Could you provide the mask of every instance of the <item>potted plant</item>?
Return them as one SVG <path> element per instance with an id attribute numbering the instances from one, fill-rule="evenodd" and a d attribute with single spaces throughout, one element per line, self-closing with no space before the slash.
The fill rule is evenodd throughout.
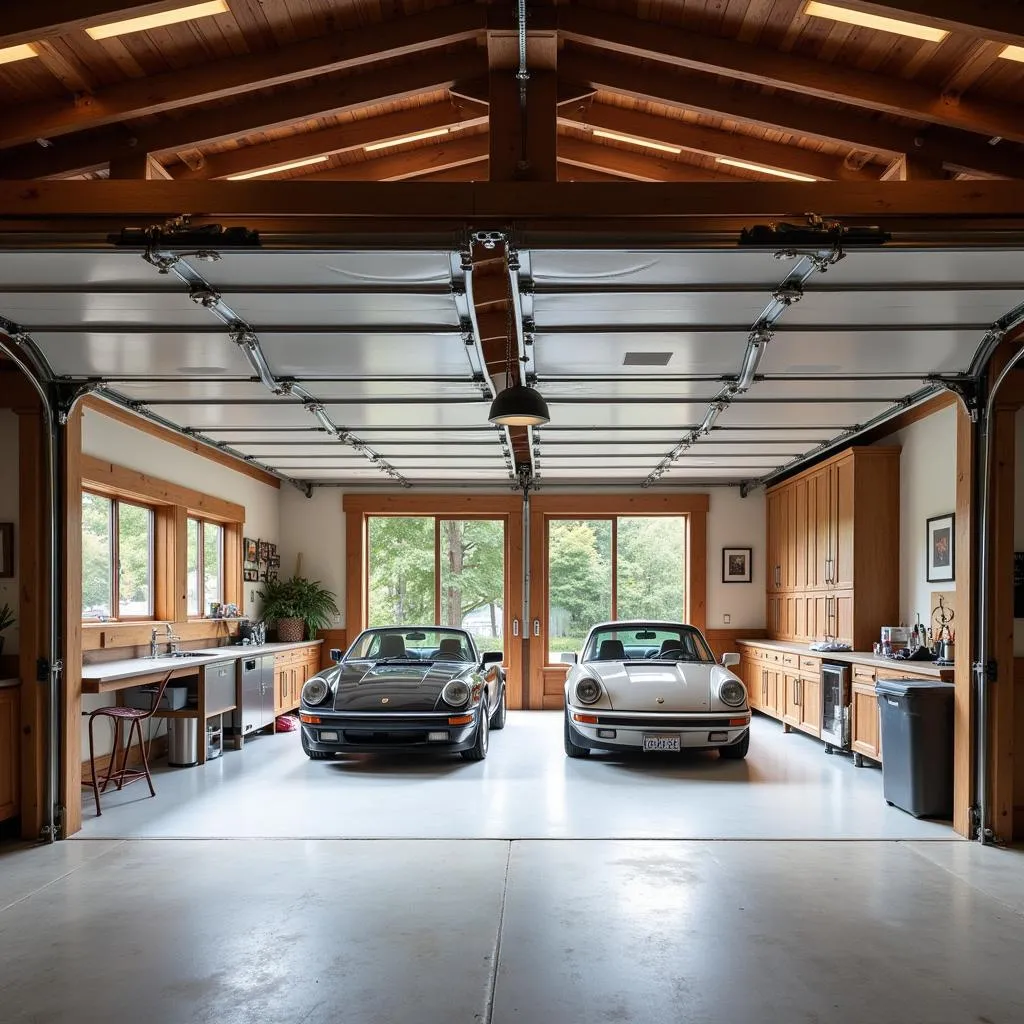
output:
<path id="1" fill-rule="evenodd" d="M 276 622 L 278 639 L 283 642 L 298 642 L 304 638 L 304 630 L 312 639 L 317 631 L 330 625 L 334 616 L 339 613 L 334 594 L 322 586 L 319 581 L 312 581 L 304 577 L 295 576 L 285 580 L 268 580 L 258 594 L 263 603 L 263 616 L 265 620 Z"/>
<path id="2" fill-rule="evenodd" d="M 0 609 L 0 655 L 2 655 L 4 646 L 4 631 L 15 624 L 16 619 L 8 603 L 5 603 Z"/>

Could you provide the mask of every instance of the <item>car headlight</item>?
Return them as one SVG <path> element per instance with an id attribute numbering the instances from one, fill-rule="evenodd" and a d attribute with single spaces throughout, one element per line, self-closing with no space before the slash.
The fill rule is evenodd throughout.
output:
<path id="1" fill-rule="evenodd" d="M 592 678 L 585 678 L 576 683 L 575 694 L 578 701 L 585 704 L 593 704 L 598 700 L 601 694 L 601 687 L 597 680 Z"/>
<path id="2" fill-rule="evenodd" d="M 471 687 L 464 681 L 460 679 L 451 679 L 443 688 L 441 692 L 441 697 L 444 702 L 453 707 L 460 707 L 469 702 L 471 695 Z"/>
<path id="3" fill-rule="evenodd" d="M 721 686 L 719 690 L 719 696 L 722 702 L 730 706 L 739 706 L 744 703 L 746 694 L 743 685 L 738 681 L 734 679 L 727 679 Z"/>
<path id="4" fill-rule="evenodd" d="M 307 681 L 303 686 L 301 694 L 301 702 L 309 706 L 315 706 L 321 704 L 326 700 L 329 693 L 329 687 L 326 681 L 319 676 L 315 676 Z"/>

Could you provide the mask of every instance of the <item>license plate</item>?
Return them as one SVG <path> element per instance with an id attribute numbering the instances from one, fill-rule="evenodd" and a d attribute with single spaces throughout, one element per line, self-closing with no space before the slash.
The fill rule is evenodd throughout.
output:
<path id="1" fill-rule="evenodd" d="M 642 750 L 653 752 L 666 751 L 679 752 L 681 748 L 680 743 L 680 737 L 677 735 L 644 735 L 642 738 Z"/>

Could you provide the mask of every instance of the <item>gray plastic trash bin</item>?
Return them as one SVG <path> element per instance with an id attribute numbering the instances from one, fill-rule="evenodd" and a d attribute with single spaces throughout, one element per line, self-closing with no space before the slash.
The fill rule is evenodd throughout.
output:
<path id="1" fill-rule="evenodd" d="M 193 718 L 174 718 L 169 720 L 168 727 L 168 765 L 172 767 L 189 767 L 198 764 L 197 720 Z"/>
<path id="2" fill-rule="evenodd" d="M 885 800 L 917 817 L 952 818 L 953 805 L 953 685 L 932 679 L 878 680 L 876 690 L 881 722 L 883 788 Z"/>

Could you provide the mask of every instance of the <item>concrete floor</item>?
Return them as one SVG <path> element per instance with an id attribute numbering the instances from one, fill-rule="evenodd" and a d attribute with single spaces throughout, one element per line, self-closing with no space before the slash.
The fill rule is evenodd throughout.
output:
<path id="1" fill-rule="evenodd" d="M 153 801 L 127 791 L 74 841 L 43 848 L 0 848 L 0 1019 L 6 1024 L 119 1022 L 249 1024 L 546 1024 L 550 1022 L 733 1022 L 756 1019 L 767 1024 L 1010 1024 L 1024 1019 L 1019 953 L 1024 946 L 1024 855 L 957 841 L 946 828 L 885 808 L 878 774 L 823 755 L 820 746 L 759 720 L 747 767 L 698 756 L 687 761 L 565 762 L 558 749 L 556 716 L 514 716 L 483 766 L 458 762 L 305 764 L 292 734 L 262 739 L 204 769 L 165 773 Z M 383 839 L 286 837 L 302 810 L 307 835 L 381 834 Z M 216 823 L 215 838 L 154 839 L 195 830 Z M 876 836 L 834 841 L 869 828 Z M 483 820 L 465 827 L 458 819 L 475 813 Z M 117 830 L 140 838 L 98 838 Z M 923 838 L 893 838 L 919 828 Z M 404 813 L 406 837 L 394 838 Z"/>

